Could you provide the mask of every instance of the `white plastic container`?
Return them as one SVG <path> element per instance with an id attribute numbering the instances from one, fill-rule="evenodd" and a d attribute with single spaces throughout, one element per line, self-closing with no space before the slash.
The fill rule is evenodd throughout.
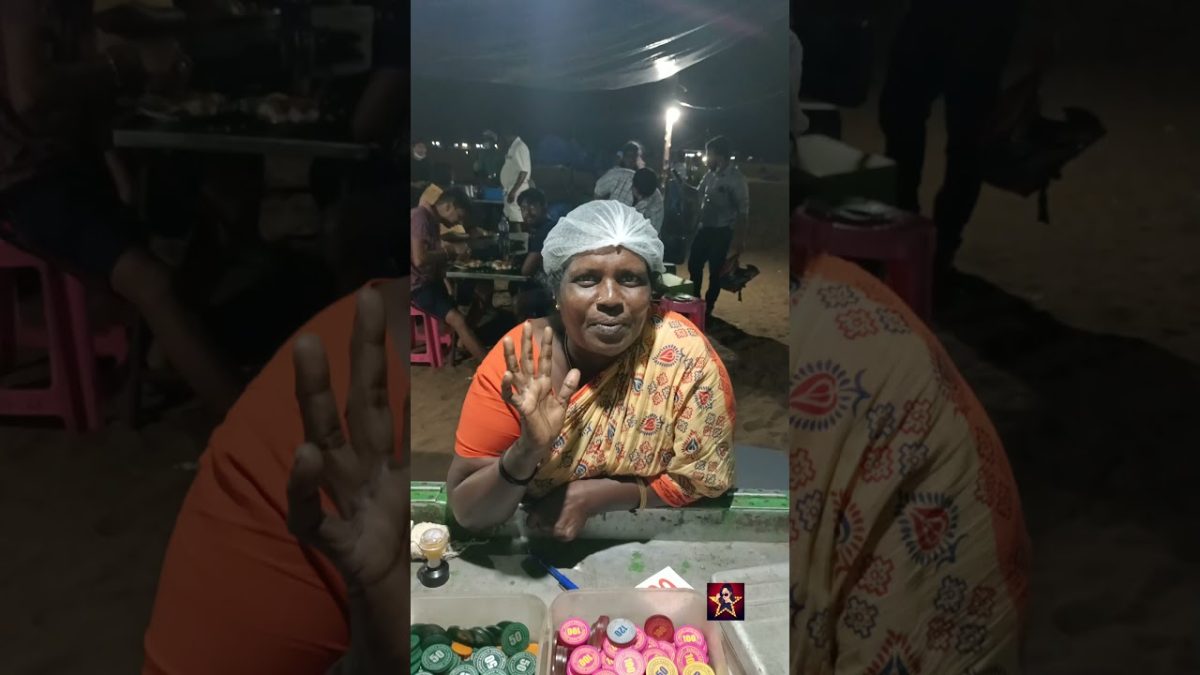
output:
<path id="1" fill-rule="evenodd" d="M 578 617 L 592 625 L 602 614 L 612 619 L 625 617 L 640 626 L 652 615 L 661 614 L 669 617 L 676 626 L 691 625 L 702 631 L 708 644 L 710 663 L 717 675 L 742 675 L 740 667 L 728 661 L 719 622 L 707 622 L 707 600 L 701 592 L 688 589 L 614 589 L 610 590 L 580 590 L 563 592 L 550 605 L 551 630 L 569 618 Z"/>
<path id="2" fill-rule="evenodd" d="M 554 644 L 548 610 L 543 601 L 535 596 L 526 594 L 505 595 L 476 595 L 472 596 L 454 595 L 414 595 L 410 604 L 410 615 L 412 624 L 425 623 L 448 627 L 454 625 L 465 628 L 495 624 L 500 621 L 517 621 L 529 628 L 532 642 L 537 642 L 539 646 L 538 661 L 538 675 L 549 673 Z"/>

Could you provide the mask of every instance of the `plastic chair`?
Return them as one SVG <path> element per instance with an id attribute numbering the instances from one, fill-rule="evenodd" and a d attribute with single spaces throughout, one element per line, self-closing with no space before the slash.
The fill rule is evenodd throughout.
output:
<path id="1" fill-rule="evenodd" d="M 890 288 L 913 309 L 922 320 L 929 321 L 932 309 L 933 270 L 936 241 L 936 230 L 933 222 L 918 215 L 906 214 L 891 223 L 880 225 L 868 225 L 840 222 L 826 215 L 813 213 L 800 206 L 793 214 L 791 240 L 793 254 L 803 251 L 811 255 L 823 252 L 853 260 L 869 260 L 883 262 L 886 267 L 885 281 Z"/>
<path id="2" fill-rule="evenodd" d="M 677 300 L 667 297 L 663 297 L 658 304 L 663 311 L 672 311 L 682 315 L 687 318 L 702 332 L 705 332 L 705 318 L 707 306 L 704 300 L 698 298 L 690 300 Z"/>
<path id="3" fill-rule="evenodd" d="M 116 329 L 99 336 L 93 335 L 87 311 L 86 289 L 79 280 L 57 269 L 47 262 L 11 244 L 0 241 L 0 370 L 8 370 L 15 362 L 16 350 L 21 347 L 36 347 L 48 350 L 50 366 L 50 383 L 44 388 L 0 388 L 0 416 L 52 416 L 61 418 L 68 429 L 75 431 L 95 431 L 103 426 L 96 369 L 96 355 L 115 356 L 120 362 L 128 356 L 129 349 L 124 329 Z M 40 277 L 45 321 L 42 327 L 26 325 L 19 315 L 15 280 L 16 272 L 22 269 L 33 269 Z"/>
<path id="4" fill-rule="evenodd" d="M 410 364 L 426 364 L 436 368 L 441 368 L 451 353 L 453 335 L 448 331 L 443 331 L 442 321 L 413 305 L 410 305 L 410 331 L 411 337 Z M 423 344 L 425 350 L 419 352 L 418 348 Z"/>

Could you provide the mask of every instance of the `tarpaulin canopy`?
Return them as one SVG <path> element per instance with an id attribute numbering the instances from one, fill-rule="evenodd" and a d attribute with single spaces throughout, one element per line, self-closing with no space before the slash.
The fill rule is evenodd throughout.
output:
<path id="1" fill-rule="evenodd" d="M 412 0 L 412 68 L 414 77 L 500 84 L 566 91 L 611 90 L 658 82 L 747 40 L 788 25 L 788 2 L 778 0 Z"/>

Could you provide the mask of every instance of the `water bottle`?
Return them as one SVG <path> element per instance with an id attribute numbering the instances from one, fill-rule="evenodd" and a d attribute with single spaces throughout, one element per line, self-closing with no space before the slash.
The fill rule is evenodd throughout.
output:
<path id="1" fill-rule="evenodd" d="M 507 218 L 501 215 L 498 225 L 498 243 L 500 251 L 500 255 L 503 260 L 507 261 L 509 254 L 509 223 Z"/>

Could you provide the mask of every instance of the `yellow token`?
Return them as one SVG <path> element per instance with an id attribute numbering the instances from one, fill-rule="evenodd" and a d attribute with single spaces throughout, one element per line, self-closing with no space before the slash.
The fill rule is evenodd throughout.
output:
<path id="1" fill-rule="evenodd" d="M 472 654 L 473 650 L 470 646 L 457 642 L 452 642 L 451 647 L 452 651 L 459 656 L 465 658 L 469 657 Z"/>
<path id="2" fill-rule="evenodd" d="M 714 670 L 709 666 L 703 663 L 695 662 L 684 667 L 682 675 L 715 675 Z"/>
<path id="3" fill-rule="evenodd" d="M 536 656 L 539 652 L 538 643 L 531 643 L 527 647 L 525 651 L 527 651 Z"/>
<path id="4" fill-rule="evenodd" d="M 646 675 L 679 675 L 679 672 L 675 664 L 668 658 L 664 656 L 655 656 L 647 663 L 646 670 Z"/>

